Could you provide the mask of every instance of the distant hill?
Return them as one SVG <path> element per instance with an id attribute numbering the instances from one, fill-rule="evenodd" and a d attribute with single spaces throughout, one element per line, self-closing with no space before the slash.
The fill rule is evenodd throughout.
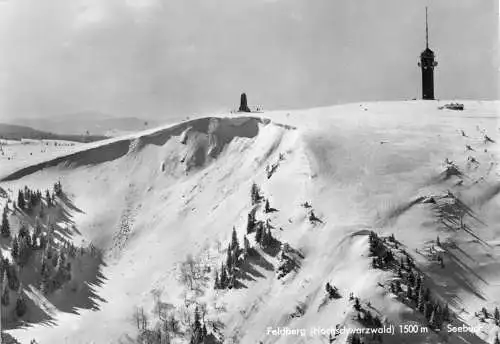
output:
<path id="1" fill-rule="evenodd" d="M 71 114 L 47 118 L 23 118 L 10 122 L 13 124 L 31 127 L 37 130 L 45 131 L 58 134 L 67 135 L 86 135 L 88 131 L 89 135 L 108 136 L 118 136 L 127 133 L 139 131 L 152 128 L 158 126 L 158 122 L 131 117 L 120 118 L 97 112 L 80 112 L 82 113 Z"/>
<path id="2" fill-rule="evenodd" d="M 0 139 L 11 140 L 31 139 L 36 140 L 40 140 L 44 139 L 49 140 L 61 140 L 79 142 L 92 142 L 106 139 L 109 137 L 102 135 L 68 135 L 58 134 L 37 130 L 27 126 L 14 125 L 10 124 L 4 124 L 0 123 Z"/>

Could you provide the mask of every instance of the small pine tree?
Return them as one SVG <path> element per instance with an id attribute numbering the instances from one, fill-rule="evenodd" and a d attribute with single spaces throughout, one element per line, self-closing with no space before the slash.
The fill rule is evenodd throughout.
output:
<path id="1" fill-rule="evenodd" d="M 35 250 L 39 248 L 38 245 L 38 237 L 37 237 L 35 232 L 33 232 L 30 239 L 31 247 L 32 250 Z"/>
<path id="2" fill-rule="evenodd" d="M 221 289 L 225 289 L 227 287 L 228 279 L 225 266 L 223 264 L 221 267 L 220 283 L 220 287 Z"/>
<path id="3" fill-rule="evenodd" d="M 47 205 L 50 208 L 52 205 L 52 201 L 49 190 L 47 188 L 45 197 Z"/>
<path id="4" fill-rule="evenodd" d="M 23 210 L 25 209 L 25 200 L 24 195 L 22 190 L 19 190 L 18 193 L 18 199 L 17 203 L 19 208 Z"/>
<path id="5" fill-rule="evenodd" d="M 253 205 L 257 204 L 260 200 L 260 192 L 258 187 L 256 183 L 253 183 L 251 189 L 251 195 L 252 205 Z"/>
<path id="6" fill-rule="evenodd" d="M 201 329 L 200 315 L 199 312 L 198 308 L 196 305 L 194 316 L 194 321 L 193 325 L 195 329 Z"/>
<path id="7" fill-rule="evenodd" d="M 251 211 L 248 215 L 247 226 L 247 234 L 249 234 L 253 232 L 255 228 L 255 218 L 252 212 Z"/>
<path id="8" fill-rule="evenodd" d="M 17 290 L 18 290 L 20 284 L 18 274 L 17 268 L 15 266 L 11 265 L 10 265 L 7 271 L 8 284 L 10 289 L 14 291 Z"/>
<path id="9" fill-rule="evenodd" d="M 7 306 L 9 305 L 10 301 L 8 283 L 7 277 L 5 274 L 4 277 L 2 285 L 2 290 L 1 301 L 2 305 Z"/>
<path id="10" fill-rule="evenodd" d="M 406 295 L 409 300 L 412 300 L 413 298 L 412 288 L 408 286 L 406 291 Z"/>
<path id="11" fill-rule="evenodd" d="M 256 234 L 255 239 L 257 243 L 261 243 L 264 230 L 261 222 L 260 221 L 257 225 L 256 230 Z"/>
<path id="12" fill-rule="evenodd" d="M 220 285 L 219 276 L 217 271 L 216 269 L 215 274 L 214 289 L 220 289 Z"/>
<path id="13" fill-rule="evenodd" d="M 43 295 L 45 295 L 49 292 L 49 288 L 48 277 L 46 277 L 42 276 L 42 278 L 40 282 L 40 291 L 41 291 Z"/>
<path id="14" fill-rule="evenodd" d="M 496 334 L 494 342 L 494 344 L 500 344 L 500 340 L 498 336 L 498 334 Z"/>
<path id="15" fill-rule="evenodd" d="M 2 237 L 6 238 L 10 237 L 10 225 L 8 220 L 7 211 L 7 207 L 5 207 L 2 216 L 2 220 L 0 228 L 0 232 Z"/>
<path id="16" fill-rule="evenodd" d="M 261 247 L 268 247 L 268 230 L 267 230 L 264 228 L 262 232 L 261 239 L 260 243 Z"/>
<path id="17" fill-rule="evenodd" d="M 30 240 L 28 241 L 29 236 L 26 236 L 19 239 L 19 248 L 18 259 L 17 261 L 20 266 L 24 266 L 28 261 L 31 255 L 32 251 L 31 246 L 31 242 Z"/>
<path id="18" fill-rule="evenodd" d="M 18 235 L 19 238 L 23 238 L 27 236 L 29 233 L 29 232 L 25 224 L 23 224 L 25 223 L 21 224 Z"/>
<path id="19" fill-rule="evenodd" d="M 226 255 L 226 265 L 229 271 L 231 271 L 232 267 L 232 254 L 230 244 L 229 244 Z"/>
<path id="20" fill-rule="evenodd" d="M 450 319 L 450 313 L 448 304 L 445 304 L 445 305 L 442 312 L 442 317 L 444 321 L 449 321 Z"/>
<path id="21" fill-rule="evenodd" d="M 240 248 L 239 243 L 237 236 L 237 234 L 234 226 L 233 225 L 232 238 L 231 245 L 231 249 L 237 252 L 239 252 Z"/>
<path id="22" fill-rule="evenodd" d="M 365 321 L 368 325 L 372 325 L 373 321 L 373 318 L 371 312 L 367 311 L 365 315 Z"/>
<path id="23" fill-rule="evenodd" d="M 202 337 L 203 339 L 207 337 L 208 333 L 207 329 L 205 324 L 203 324 L 202 333 Z"/>
<path id="24" fill-rule="evenodd" d="M 21 317 L 26 313 L 27 307 L 25 298 L 24 298 L 22 290 L 20 289 L 18 292 L 18 298 L 17 296 L 16 306 L 15 310 L 18 317 Z"/>
<path id="25" fill-rule="evenodd" d="M 228 288 L 231 289 L 235 287 L 236 283 L 236 278 L 234 274 L 232 274 L 229 278 Z"/>
<path id="26" fill-rule="evenodd" d="M 17 236 L 15 236 L 12 241 L 11 255 L 13 260 L 16 261 L 19 259 L 19 240 Z"/>
<path id="27" fill-rule="evenodd" d="M 51 259 L 53 267 L 55 268 L 56 267 L 59 260 L 59 255 L 57 250 L 55 250 L 52 255 L 52 259 Z"/>
<path id="28" fill-rule="evenodd" d="M 244 254 L 245 256 L 249 255 L 250 249 L 250 244 L 248 239 L 245 234 L 243 242 L 244 244 Z"/>
<path id="29" fill-rule="evenodd" d="M 430 301 L 430 290 L 429 288 L 425 288 L 424 293 L 424 300 L 427 301 L 425 302 Z"/>
<path id="30" fill-rule="evenodd" d="M 424 312 L 424 305 L 425 303 L 423 290 L 421 287 L 418 294 L 417 305 L 417 307 L 420 312 Z"/>
<path id="31" fill-rule="evenodd" d="M 269 201 L 270 200 L 266 199 L 265 204 L 265 210 L 264 208 L 265 213 L 269 213 L 270 211 L 270 206 Z"/>
<path id="32" fill-rule="evenodd" d="M 354 306 L 353 306 L 355 310 L 359 311 L 361 308 L 361 307 L 360 303 L 359 298 L 356 297 L 355 300 Z"/>

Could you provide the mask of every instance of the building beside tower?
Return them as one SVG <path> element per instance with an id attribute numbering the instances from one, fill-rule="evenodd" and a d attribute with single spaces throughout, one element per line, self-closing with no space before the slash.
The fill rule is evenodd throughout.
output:
<path id="1" fill-rule="evenodd" d="M 420 60 L 418 64 L 421 68 L 422 78 L 422 98 L 428 100 L 434 100 L 434 69 L 437 65 L 437 61 L 435 61 L 435 54 L 429 47 L 428 23 L 427 8 L 426 9 L 426 48 L 420 55 Z"/>

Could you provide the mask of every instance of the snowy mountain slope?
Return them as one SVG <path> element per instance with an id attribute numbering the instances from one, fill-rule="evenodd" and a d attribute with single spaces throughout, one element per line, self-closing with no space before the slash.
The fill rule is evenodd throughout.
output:
<path id="1" fill-rule="evenodd" d="M 372 268 L 367 233 L 373 231 L 381 235 L 393 234 L 415 261 L 436 298 L 448 303 L 456 315 L 455 324 L 482 325 L 479 334 L 427 333 L 384 335 L 384 343 L 443 343 L 447 337 L 451 343 L 483 343 L 492 341 L 499 328 L 490 323 L 480 323 L 474 312 L 500 306 L 498 201 L 498 102 L 465 102 L 465 111 L 438 110 L 438 101 L 354 104 L 318 109 L 266 113 L 265 118 L 201 118 L 170 127 L 107 141 L 71 154 L 21 169 L 3 178 L 1 188 L 14 190 L 26 185 L 43 188 L 60 179 L 71 201 L 82 211 L 73 213 L 73 221 L 81 234 L 73 237 L 74 242 L 90 241 L 107 252 L 103 273 L 107 280 L 97 291 L 102 300 L 99 311 L 81 310 L 80 315 L 58 312 L 55 327 L 36 326 L 10 332 L 25 342 L 34 337 L 41 343 L 101 343 L 126 342 L 137 335 L 133 317 L 135 306 L 143 306 L 153 322 L 154 295 L 173 307 L 181 319 L 187 301 L 194 301 L 207 306 L 207 319 L 219 329 L 209 329 L 227 342 L 300 343 L 327 342 L 328 336 L 310 333 L 315 328 L 333 328 L 337 326 L 359 326 L 349 295 L 353 294 L 388 323 L 396 325 L 414 321 L 426 326 L 425 318 L 390 292 L 387 285 L 394 277 L 394 271 Z M 276 271 L 281 262 L 278 253 L 257 248 L 258 255 L 243 266 L 247 276 L 235 290 L 213 290 L 213 272 L 225 259 L 225 250 L 234 225 L 241 243 L 246 232 L 248 214 L 254 208 L 257 219 L 270 220 L 276 240 L 289 245 L 296 258 L 296 270 L 279 280 Z M 194 292 L 179 280 L 180 266 L 189 254 L 210 269 L 198 292 Z M 249 195 L 253 181 L 277 211 L 265 213 L 262 205 L 252 206 Z M 267 329 L 285 326 L 307 330 L 307 336 L 274 336 Z M 456 210 L 461 209 L 457 199 L 468 207 L 461 230 L 452 226 Z M 341 298 L 328 301 L 324 295 L 327 281 L 338 288 Z M 432 248 L 444 251 L 444 269 L 432 259 Z M 461 176 L 446 177 L 451 165 L 444 163 L 445 159 L 453 161 Z M 443 245 L 436 248 L 435 241 L 438 234 Z M 347 335 L 340 335 L 335 342 L 345 342 Z M 267 165 L 274 167 L 271 177 L 266 171 Z M 310 221 L 310 210 L 320 221 Z M 249 241 L 256 246 L 254 235 L 249 234 Z M 188 340 L 179 335 L 175 340 L 181 342 Z M 313 208 L 300 205 L 307 201 Z M 493 142 L 485 141 L 485 133 Z"/>

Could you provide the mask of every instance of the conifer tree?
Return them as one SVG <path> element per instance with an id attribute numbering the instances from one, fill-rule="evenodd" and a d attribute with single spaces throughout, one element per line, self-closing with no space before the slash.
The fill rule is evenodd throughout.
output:
<path id="1" fill-rule="evenodd" d="M 226 258 L 226 265 L 228 269 L 228 271 L 231 271 L 232 267 L 232 259 L 231 248 L 229 244 L 227 251 Z"/>
<path id="2" fill-rule="evenodd" d="M 272 235 L 270 229 L 268 228 L 264 235 L 263 240 L 263 245 L 264 247 L 268 247 L 271 246 L 273 238 L 272 239 Z"/>
<path id="3" fill-rule="evenodd" d="M 53 190 L 55 194 L 55 195 L 60 196 L 61 196 L 62 192 L 62 186 L 60 182 L 61 181 L 59 181 L 54 184 Z"/>
<path id="4" fill-rule="evenodd" d="M 35 250 L 39 248 L 38 245 L 38 239 L 35 232 L 33 232 L 31 236 L 30 243 L 31 241 L 31 247 L 34 251 Z"/>
<path id="5" fill-rule="evenodd" d="M 252 205 L 256 205 L 261 199 L 260 191 L 259 188 L 256 183 L 254 183 L 252 184 L 251 193 Z"/>
<path id="6" fill-rule="evenodd" d="M 24 210 L 25 208 L 25 202 L 24 195 L 22 190 L 19 190 L 18 193 L 18 199 L 17 204 L 20 209 Z"/>
<path id="7" fill-rule="evenodd" d="M 500 321 L 500 312 L 498 308 L 499 307 L 495 307 L 494 314 L 494 319 L 498 321 Z"/>
<path id="8" fill-rule="evenodd" d="M 10 237 L 10 225 L 8 220 L 7 211 L 7 207 L 5 207 L 2 216 L 2 220 L 0 228 L 0 232 L 2 237 L 6 238 Z"/>
<path id="9" fill-rule="evenodd" d="M 444 321 L 449 321 L 450 319 L 450 313 L 448 304 L 445 304 L 444 309 L 443 307 L 442 317 Z"/>
<path id="10" fill-rule="evenodd" d="M 249 253 L 250 249 L 250 244 L 248 239 L 245 234 L 243 242 L 244 244 L 244 254 L 246 257 Z"/>
<path id="11" fill-rule="evenodd" d="M 29 232 L 25 224 L 23 224 L 25 223 L 21 224 L 18 235 L 19 238 L 23 238 L 29 234 Z"/>
<path id="12" fill-rule="evenodd" d="M 361 307 L 360 303 L 359 298 L 356 297 L 355 300 L 354 309 L 358 311 L 362 308 Z"/>
<path id="13" fill-rule="evenodd" d="M 420 288 L 418 295 L 417 307 L 420 312 L 424 312 L 424 304 L 425 304 L 423 288 Z"/>
<path id="14" fill-rule="evenodd" d="M 42 277 L 48 277 L 49 273 L 48 266 L 45 257 L 45 255 L 42 255 L 41 267 L 40 268 L 40 273 Z"/>
<path id="15" fill-rule="evenodd" d="M 20 266 L 24 266 L 26 264 L 30 257 L 31 253 L 31 243 L 27 241 L 28 236 L 23 236 L 25 237 L 22 237 L 18 240 L 19 244 L 18 252 L 18 257 L 17 261 Z"/>
<path id="16" fill-rule="evenodd" d="M 195 308 L 194 321 L 193 325 L 195 329 L 200 329 L 201 327 L 199 311 L 197 305 Z"/>
<path id="17" fill-rule="evenodd" d="M 494 344 L 500 344 L 500 340 L 498 336 L 498 332 L 495 337 Z"/>
<path id="18" fill-rule="evenodd" d="M 5 274 L 3 279 L 2 286 L 2 290 L 1 301 L 2 305 L 7 306 L 9 305 L 10 301 L 9 292 L 7 275 Z"/>
<path id="19" fill-rule="evenodd" d="M 17 236 L 15 236 L 12 241 L 11 255 L 13 260 L 16 261 L 19 259 L 19 240 Z"/>
<path id="20" fill-rule="evenodd" d="M 26 301 L 23 295 L 22 289 L 20 288 L 18 292 L 18 298 L 17 296 L 16 306 L 15 310 L 18 317 L 22 317 L 26 312 L 27 308 Z"/>
<path id="21" fill-rule="evenodd" d="M 409 285 L 407 288 L 406 295 L 409 300 L 412 300 L 413 298 L 412 288 Z"/>
<path id="22" fill-rule="evenodd" d="M 220 285 L 219 276 L 217 271 L 216 269 L 215 274 L 214 289 L 220 289 Z"/>
<path id="23" fill-rule="evenodd" d="M 424 293 L 424 300 L 426 301 L 430 301 L 430 290 L 429 288 L 425 288 Z"/>
<path id="24" fill-rule="evenodd" d="M 220 285 L 221 289 L 225 289 L 227 286 L 227 282 L 228 284 L 226 269 L 224 265 L 222 264 L 221 268 Z"/>
<path id="25" fill-rule="evenodd" d="M 231 274 L 229 278 L 228 288 L 230 289 L 234 288 L 236 283 L 236 279 L 234 274 Z"/>
<path id="26" fill-rule="evenodd" d="M 232 238 L 231 247 L 234 251 L 239 252 L 240 248 L 239 243 L 237 236 L 237 234 L 234 226 L 233 225 Z"/>
<path id="27" fill-rule="evenodd" d="M 438 260 L 440 264 L 441 268 L 444 268 L 445 267 L 443 259 L 440 255 L 438 259 Z"/>
<path id="28" fill-rule="evenodd" d="M 236 250 L 232 250 L 232 254 L 231 256 L 232 262 L 232 266 L 233 270 L 238 266 L 239 262 L 238 260 L 239 256 L 239 252 Z"/>
<path id="29" fill-rule="evenodd" d="M 46 193 L 46 197 L 45 195 L 47 206 L 50 208 L 52 205 L 52 201 L 49 190 L 47 188 Z"/>
<path id="30" fill-rule="evenodd" d="M 255 218 L 252 212 L 251 211 L 248 215 L 247 226 L 247 234 L 249 234 L 253 232 L 255 228 Z"/>
<path id="31" fill-rule="evenodd" d="M 260 221 L 257 225 L 256 230 L 256 234 L 255 238 L 256 242 L 260 244 L 262 240 L 263 232 L 263 227 L 261 222 Z"/>
<path id="32" fill-rule="evenodd" d="M 59 258 L 58 252 L 56 249 L 52 254 L 52 260 L 51 258 L 52 263 L 52 266 L 55 268 L 57 265 Z"/>
<path id="33" fill-rule="evenodd" d="M 9 267 L 7 271 L 8 284 L 10 289 L 14 291 L 17 290 L 18 290 L 20 284 L 18 276 L 18 272 L 16 267 L 12 265 L 9 265 Z"/>
<path id="34" fill-rule="evenodd" d="M 202 333 L 202 337 L 205 338 L 207 337 L 208 333 L 207 329 L 205 324 L 203 324 Z"/>
<path id="35" fill-rule="evenodd" d="M 40 290 L 45 296 L 49 291 L 49 289 L 48 276 L 42 275 L 42 278 L 40 282 Z"/>

